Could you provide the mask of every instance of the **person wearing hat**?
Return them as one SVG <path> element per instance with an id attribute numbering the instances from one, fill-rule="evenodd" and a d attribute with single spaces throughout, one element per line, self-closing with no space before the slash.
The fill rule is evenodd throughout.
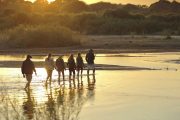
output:
<path id="1" fill-rule="evenodd" d="M 87 73 L 89 76 L 89 70 L 93 70 L 93 74 L 95 74 L 95 67 L 94 63 L 95 57 L 94 52 L 91 48 L 86 55 L 87 67 Z"/>
<path id="2" fill-rule="evenodd" d="M 60 85 L 60 78 L 62 72 L 63 80 L 63 84 L 65 84 L 64 81 L 64 73 L 65 67 L 65 63 L 62 57 L 63 56 L 59 56 L 59 57 L 56 61 L 56 69 L 58 72 L 58 81 Z"/>
<path id="3" fill-rule="evenodd" d="M 29 88 L 30 86 L 31 81 L 32 79 L 32 75 L 34 71 L 36 75 L 36 70 L 34 64 L 31 60 L 32 56 L 28 55 L 27 56 L 25 61 L 23 61 L 21 69 L 24 79 L 25 77 L 27 81 L 26 87 L 25 85 L 25 89 Z"/>

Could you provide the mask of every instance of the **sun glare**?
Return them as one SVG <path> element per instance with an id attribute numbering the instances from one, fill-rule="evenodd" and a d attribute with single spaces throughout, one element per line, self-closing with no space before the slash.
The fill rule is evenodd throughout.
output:
<path id="1" fill-rule="evenodd" d="M 53 0 L 48 0 L 48 2 L 51 2 L 55 0 Z"/>

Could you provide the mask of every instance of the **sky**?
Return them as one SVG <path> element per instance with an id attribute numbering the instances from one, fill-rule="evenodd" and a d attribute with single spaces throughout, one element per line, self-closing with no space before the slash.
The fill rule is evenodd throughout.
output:
<path id="1" fill-rule="evenodd" d="M 155 2 L 160 1 L 158 0 L 80 0 L 86 2 L 88 4 L 94 3 L 102 1 L 106 2 L 117 3 L 125 4 L 129 3 L 133 4 L 148 5 L 149 5 Z M 55 0 L 48 0 L 50 2 Z M 33 2 L 35 0 L 29 0 Z M 175 0 L 179 2 L 180 2 L 180 0 Z M 172 1 L 174 0 L 170 0 L 168 1 Z"/>
<path id="2" fill-rule="evenodd" d="M 143 5 L 141 4 L 145 5 L 143 4 L 148 5 L 149 5 L 155 2 L 160 1 L 158 0 L 102 0 L 106 2 L 119 3 L 126 4 L 129 3 L 136 4 L 140 4 Z M 87 3 L 94 3 L 98 1 L 103 1 L 101 0 L 82 0 L 85 1 Z M 170 0 L 168 1 L 172 1 L 174 0 Z M 176 0 L 179 1 L 180 3 L 180 0 Z"/>

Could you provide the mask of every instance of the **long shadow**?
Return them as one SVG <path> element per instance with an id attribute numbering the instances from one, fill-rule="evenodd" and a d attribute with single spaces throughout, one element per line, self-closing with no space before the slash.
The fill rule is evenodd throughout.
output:
<path id="1" fill-rule="evenodd" d="M 27 97 L 27 101 L 23 102 L 23 107 L 24 113 L 27 117 L 29 119 L 33 119 L 34 115 L 33 117 L 34 112 L 35 108 L 34 110 L 35 104 L 34 97 L 31 95 L 32 91 L 33 90 L 28 89 L 26 90 L 25 90 Z"/>

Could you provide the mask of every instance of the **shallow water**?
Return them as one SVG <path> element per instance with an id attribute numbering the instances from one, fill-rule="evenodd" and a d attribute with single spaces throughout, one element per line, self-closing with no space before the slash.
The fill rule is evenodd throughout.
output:
<path id="1" fill-rule="evenodd" d="M 46 87 L 44 83 L 46 76 L 44 68 L 37 68 L 37 76 L 34 75 L 30 91 L 27 92 L 23 89 L 26 83 L 25 79 L 22 77 L 20 68 L 0 68 L 0 86 L 1 94 L 9 95 L 9 98 L 13 100 L 15 98 L 18 102 L 19 107 L 27 118 L 31 119 L 36 116 L 33 113 L 39 108 L 43 107 L 46 112 L 52 116 L 52 119 L 62 119 L 66 120 L 70 119 L 91 120 L 111 120 L 109 119 L 118 120 L 171 120 L 180 120 L 180 106 L 180 65 L 169 61 L 180 59 L 180 53 L 141 53 L 139 54 L 100 54 L 96 55 L 96 64 L 106 64 L 126 66 L 146 67 L 160 70 L 141 70 L 127 71 L 129 70 L 122 71 L 118 70 L 114 71 L 102 70 L 96 71 L 96 76 L 91 75 L 88 79 L 85 70 L 83 76 L 79 78 L 80 82 L 82 78 L 83 84 L 77 84 L 77 76 L 75 79 L 76 83 L 76 87 L 69 88 L 69 82 L 66 81 L 65 86 L 59 86 L 57 82 L 57 74 L 55 70 L 53 73 L 53 80 L 52 85 Z M 0 57 L 2 61 L 10 61 L 15 59 L 19 61 L 23 60 L 25 56 L 21 55 L 5 56 L 1 55 Z M 44 56 L 35 56 L 33 60 L 36 61 L 43 61 Z M 66 80 L 68 79 L 68 71 L 66 71 Z M 65 61 L 67 58 L 65 55 Z"/>

